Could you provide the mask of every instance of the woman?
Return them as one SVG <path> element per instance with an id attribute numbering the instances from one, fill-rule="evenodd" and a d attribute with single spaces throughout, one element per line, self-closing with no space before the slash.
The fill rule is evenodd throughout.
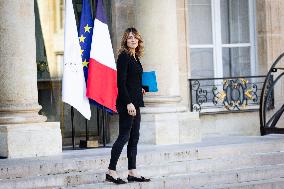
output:
<path id="1" fill-rule="evenodd" d="M 127 178 L 128 182 L 148 182 L 151 180 L 137 175 L 136 166 L 137 144 L 139 139 L 140 119 L 141 121 L 140 108 L 144 106 L 143 97 L 145 91 L 142 87 L 142 77 L 143 69 L 139 59 L 143 54 L 143 42 L 141 36 L 135 28 L 126 29 L 122 38 L 121 45 L 117 61 L 117 79 L 118 95 L 116 105 L 119 116 L 119 135 L 112 148 L 111 152 L 111 156 L 108 173 L 106 175 L 106 180 L 118 184 L 125 184 L 126 182 L 118 177 L 116 170 L 116 165 L 124 145 L 128 142 L 127 148 L 128 168 L 128 176 Z"/>

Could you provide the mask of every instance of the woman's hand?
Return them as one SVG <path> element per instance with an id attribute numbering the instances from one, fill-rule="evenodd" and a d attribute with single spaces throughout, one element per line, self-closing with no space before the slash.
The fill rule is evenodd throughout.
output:
<path id="1" fill-rule="evenodd" d="M 127 106 L 128 114 L 132 116 L 136 116 L 136 111 L 135 106 L 131 103 L 129 104 L 127 104 Z"/>
<path id="2" fill-rule="evenodd" d="M 142 87 L 142 94 L 145 95 L 146 93 L 146 92 Z"/>

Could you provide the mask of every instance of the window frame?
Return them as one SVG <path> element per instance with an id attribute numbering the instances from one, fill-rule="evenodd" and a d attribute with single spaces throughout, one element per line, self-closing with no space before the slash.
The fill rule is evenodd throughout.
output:
<path id="1" fill-rule="evenodd" d="M 59 33 L 63 32 L 64 28 L 64 19 L 65 5 L 65 1 L 63 0 L 57 0 L 55 3 L 55 12 L 56 12 L 55 16 L 55 20 L 56 32 Z"/>
<path id="2" fill-rule="evenodd" d="M 191 49 L 206 49 L 211 48 L 213 51 L 213 59 L 214 77 L 219 78 L 224 77 L 223 70 L 223 62 L 222 58 L 223 56 L 222 51 L 223 47 L 227 47 L 231 48 L 236 47 L 250 47 L 250 75 L 256 75 L 257 56 L 256 37 L 256 17 L 255 19 L 256 11 L 256 4 L 255 0 L 248 0 L 249 10 L 248 8 L 249 14 L 248 12 L 249 20 L 249 33 L 250 43 L 238 43 L 222 44 L 221 17 L 221 0 L 211 0 L 211 4 L 212 38 L 212 44 L 202 44 L 194 45 L 189 42 L 189 54 Z M 191 78 L 190 68 L 189 70 L 189 78 Z M 190 26 L 188 26 L 188 30 L 190 33 Z M 188 1 L 188 6 L 190 6 L 189 0 Z M 191 64 L 190 59 L 188 64 Z M 186 9 L 187 11 L 190 9 Z M 187 35 L 189 36 L 189 32 Z M 189 14 L 186 15 L 189 16 Z"/>

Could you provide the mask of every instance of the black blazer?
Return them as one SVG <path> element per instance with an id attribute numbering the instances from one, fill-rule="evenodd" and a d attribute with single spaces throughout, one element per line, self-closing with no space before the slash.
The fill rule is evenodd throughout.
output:
<path id="1" fill-rule="evenodd" d="M 143 69 L 139 59 L 137 57 L 137 62 L 134 57 L 129 55 L 127 52 L 123 52 L 118 56 L 117 63 L 117 80 L 118 94 L 116 102 L 117 110 L 126 110 L 127 104 L 132 103 L 136 108 L 139 107 L 143 107 L 144 105 L 142 90 L 142 77 Z"/>

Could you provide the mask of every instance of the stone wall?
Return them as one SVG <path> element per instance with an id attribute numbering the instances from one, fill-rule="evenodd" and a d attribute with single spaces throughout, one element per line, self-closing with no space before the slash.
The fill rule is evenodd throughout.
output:
<path id="1" fill-rule="evenodd" d="M 188 12 L 186 4 L 188 0 L 177 0 L 177 20 L 178 40 L 178 59 L 179 69 L 180 91 L 181 101 L 180 103 L 185 106 L 188 107 L 189 103 L 189 89 L 188 74 L 189 64 L 188 66 L 189 59 L 189 55 L 187 47 L 188 38 L 187 21 L 187 12 Z"/>
<path id="2" fill-rule="evenodd" d="M 61 65 L 57 64 L 60 63 L 57 59 L 56 55 L 59 54 L 63 54 L 64 48 L 64 32 L 63 28 L 59 28 L 58 25 L 59 20 L 58 19 L 58 11 L 59 1 L 53 0 L 37 0 L 39 12 L 42 31 L 43 35 L 47 58 L 50 75 L 51 78 L 61 78 L 62 74 Z"/>
<path id="3" fill-rule="evenodd" d="M 203 137 L 225 136 L 235 136 L 239 135 L 246 136 L 255 136 L 260 135 L 259 119 L 259 115 L 257 110 L 256 112 L 252 112 L 232 113 L 222 114 L 206 115 L 202 115 L 200 116 L 201 122 L 200 126 L 201 128 L 201 132 Z"/>
<path id="4" fill-rule="evenodd" d="M 257 0 L 256 9 L 257 7 L 257 30 L 258 56 L 259 68 L 261 74 L 266 74 L 275 60 L 280 54 L 284 52 L 284 0 Z M 279 109 L 282 104 L 283 106 L 284 100 L 284 77 L 276 84 L 274 93 L 275 97 L 275 101 L 276 109 Z M 284 57 L 280 63 L 279 63 L 277 67 L 284 67 Z M 282 124 L 279 123 L 278 126 L 282 126 L 284 122 L 284 118 L 282 118 Z"/>
<path id="5" fill-rule="evenodd" d="M 112 3 L 111 7 L 112 11 L 112 19 L 111 28 L 112 34 L 111 32 L 112 39 L 112 43 L 115 55 L 117 55 L 117 50 L 119 49 L 120 45 L 121 38 L 125 29 L 129 27 L 135 27 L 135 23 L 134 4 L 134 0 L 113 0 Z"/>

